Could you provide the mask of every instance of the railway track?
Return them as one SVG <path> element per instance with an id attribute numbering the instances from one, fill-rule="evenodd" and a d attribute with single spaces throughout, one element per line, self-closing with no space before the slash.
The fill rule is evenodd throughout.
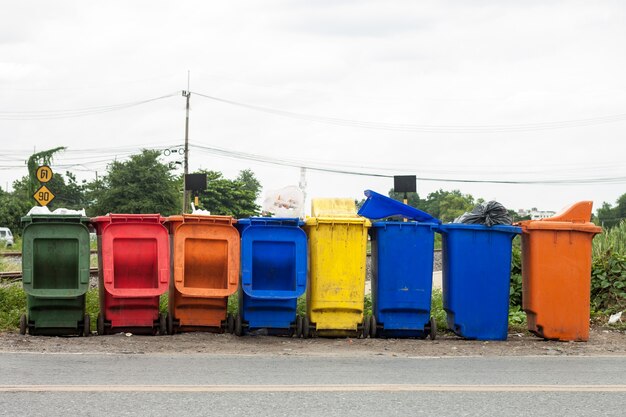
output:
<path id="1" fill-rule="evenodd" d="M 10 271 L 8 272 L 0 272 L 0 281 L 18 281 L 22 279 L 22 272 L 20 271 Z M 90 268 L 90 276 L 94 276 L 98 274 L 98 268 Z"/>
<path id="2" fill-rule="evenodd" d="M 0 252 L 0 257 L 13 258 L 18 258 L 22 256 L 22 253 L 19 251 L 8 251 L 4 252 Z M 97 250 L 90 250 L 91 254 L 97 254 Z"/>
<path id="3" fill-rule="evenodd" d="M 22 276 L 22 271 L 10 271 L 8 272 L 0 272 L 0 281 L 16 281 L 21 280 Z M 4 253 L 0 253 L 0 257 L 4 256 L 7 257 L 21 257 L 21 252 L 5 252 Z M 90 268 L 90 275 L 94 276 L 98 274 L 98 268 Z M 441 252 L 441 249 L 435 249 L 434 252 Z M 92 253 L 97 253 L 97 251 L 92 251 Z"/>

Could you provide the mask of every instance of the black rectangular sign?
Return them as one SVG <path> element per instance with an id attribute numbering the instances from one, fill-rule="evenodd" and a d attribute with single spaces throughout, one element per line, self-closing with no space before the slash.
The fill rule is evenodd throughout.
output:
<path id="1" fill-rule="evenodd" d="M 185 190 L 195 191 L 197 192 L 206 190 L 207 184 L 207 174 L 187 174 L 185 177 Z"/>
<path id="2" fill-rule="evenodd" d="M 406 176 L 394 176 L 394 192 L 403 193 L 416 192 L 416 184 L 417 180 L 415 175 L 410 175 Z"/>

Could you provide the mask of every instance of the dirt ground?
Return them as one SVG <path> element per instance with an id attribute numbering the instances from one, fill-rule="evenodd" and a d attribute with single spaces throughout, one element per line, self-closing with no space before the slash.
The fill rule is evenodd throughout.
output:
<path id="1" fill-rule="evenodd" d="M 598 328 L 592 330 L 589 342 L 558 342 L 541 340 L 528 333 L 510 333 L 507 341 L 491 342 L 462 340 L 450 333 L 444 333 L 435 340 L 391 339 L 328 339 L 322 338 L 304 339 L 264 336 L 249 336 L 239 337 L 228 334 L 190 333 L 167 336 L 140 336 L 124 334 L 105 336 L 71 337 L 22 336 L 16 333 L 0 333 L 0 352 L 82 353 L 139 354 L 189 354 L 252 355 L 277 356 L 286 355 L 309 356 L 359 357 L 376 355 L 394 357 L 424 356 L 430 357 L 471 356 L 525 356 L 529 355 L 608 356 L 626 356 L 626 331 L 609 330 Z"/>

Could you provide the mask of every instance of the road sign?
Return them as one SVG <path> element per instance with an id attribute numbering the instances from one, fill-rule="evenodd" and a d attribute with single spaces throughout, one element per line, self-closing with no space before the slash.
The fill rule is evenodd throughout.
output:
<path id="1" fill-rule="evenodd" d="M 198 192 L 205 191 L 207 186 L 207 174 L 185 174 L 185 190 L 193 191 Z"/>
<path id="2" fill-rule="evenodd" d="M 406 176 L 394 176 L 394 192 L 403 193 L 416 192 L 416 175 L 408 175 Z"/>
<path id="3" fill-rule="evenodd" d="M 50 167 L 45 165 L 37 168 L 36 173 L 36 177 L 38 181 L 42 183 L 46 183 L 50 181 L 53 177 L 53 173 Z"/>
<path id="4" fill-rule="evenodd" d="M 36 201 L 42 206 L 47 206 L 55 197 L 55 195 L 44 185 L 42 185 L 35 193 L 33 196 Z"/>

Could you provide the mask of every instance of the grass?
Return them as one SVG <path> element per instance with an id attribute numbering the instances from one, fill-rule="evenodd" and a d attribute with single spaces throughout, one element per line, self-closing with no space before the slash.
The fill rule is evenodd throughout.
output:
<path id="1" fill-rule="evenodd" d="M 20 315 L 26 312 L 26 295 L 20 282 L 0 287 L 0 331 L 18 331 Z M 442 291 L 434 288 L 432 297 L 431 316 L 435 318 L 439 330 L 443 332 L 447 329 L 446 313 L 443 307 Z M 512 306 L 509 313 L 509 330 L 513 332 L 526 332 L 526 315 L 519 306 Z M 92 331 L 96 329 L 96 321 L 99 311 L 99 300 L 98 289 L 90 289 L 86 295 L 86 313 L 90 315 Z M 608 315 L 604 312 L 591 311 L 591 321 L 594 326 L 626 331 L 626 319 L 613 325 L 607 325 Z M 228 313 L 234 314 L 238 313 L 238 293 L 229 296 L 228 305 Z M 297 307 L 297 314 L 304 316 L 306 312 L 306 296 L 304 295 L 298 298 Z M 364 312 L 367 317 L 372 314 L 371 296 L 367 294 L 364 301 Z M 165 294 L 160 297 L 160 312 L 166 315 L 168 307 L 168 296 Z"/>
<path id="2" fill-rule="evenodd" d="M 0 253 L 7 252 L 21 252 L 22 248 L 22 238 L 14 235 L 14 243 L 12 246 L 8 247 L 3 244 L 5 243 L 0 243 Z"/>
<path id="3" fill-rule="evenodd" d="M 15 283 L 7 286 L 0 287 L 0 331 L 9 330 L 16 330 L 19 326 L 19 318 L 26 310 L 26 297 L 22 287 L 21 283 Z"/>
<path id="4" fill-rule="evenodd" d="M 626 219 L 614 227 L 609 229 L 604 230 L 601 234 L 595 236 L 593 242 L 593 256 L 595 257 L 599 256 L 604 257 L 608 253 L 615 253 L 623 255 L 626 255 Z"/>

